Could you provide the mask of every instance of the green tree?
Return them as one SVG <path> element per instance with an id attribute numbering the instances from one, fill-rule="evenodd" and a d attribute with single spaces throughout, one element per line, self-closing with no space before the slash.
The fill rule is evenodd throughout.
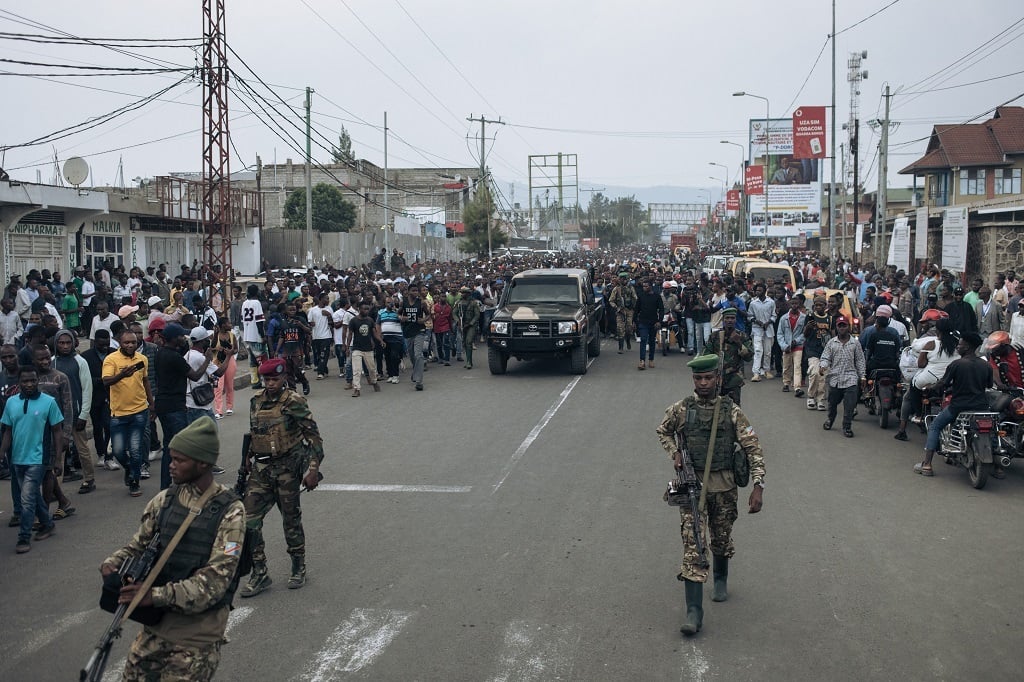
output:
<path id="1" fill-rule="evenodd" d="M 465 235 L 460 247 L 465 251 L 482 257 L 488 253 L 488 220 L 495 210 L 494 203 L 490 191 L 483 186 L 463 209 L 463 221 L 465 228 Z M 507 241 L 507 235 L 500 230 L 491 229 L 490 246 L 495 250 L 505 245 Z"/>
<path id="2" fill-rule="evenodd" d="M 356 224 L 356 208 L 354 204 L 344 199 L 340 190 L 332 185 L 321 183 L 312 187 L 312 228 L 320 232 L 348 232 Z M 285 227 L 291 229 L 306 229 L 306 203 L 305 188 L 293 190 L 289 195 L 284 207 Z"/>
<path id="3" fill-rule="evenodd" d="M 351 164 L 354 160 L 354 156 L 351 147 L 351 138 L 346 128 L 342 126 L 339 136 L 339 143 L 337 146 L 333 145 L 331 150 L 333 163 L 338 164 Z"/>

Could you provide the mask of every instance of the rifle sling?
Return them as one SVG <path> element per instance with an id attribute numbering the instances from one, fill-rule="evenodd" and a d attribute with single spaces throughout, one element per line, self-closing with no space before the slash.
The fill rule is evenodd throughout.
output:
<path id="1" fill-rule="evenodd" d="M 705 508 L 707 488 L 707 480 L 709 476 L 712 457 L 714 450 L 717 433 L 717 429 L 719 421 L 721 396 L 717 396 L 714 405 L 714 410 L 709 441 L 709 446 L 706 458 L 700 496 L 697 513 L 702 512 Z"/>
<path id="2" fill-rule="evenodd" d="M 127 621 L 143 597 L 150 589 L 176 547 L 191 524 L 194 518 L 200 514 L 208 501 L 213 495 L 216 484 L 212 482 L 199 499 L 194 507 L 190 508 L 190 513 L 185 519 L 168 545 L 160 555 L 156 563 L 149 572 L 142 584 L 141 588 L 137 591 L 128 606 L 122 618 Z"/>

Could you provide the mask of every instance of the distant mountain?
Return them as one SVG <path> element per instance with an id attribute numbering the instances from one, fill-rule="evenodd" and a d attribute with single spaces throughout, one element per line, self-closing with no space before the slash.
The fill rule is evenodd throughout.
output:
<path id="1" fill-rule="evenodd" d="M 604 188 L 603 195 L 611 199 L 633 196 L 643 205 L 650 203 L 708 203 L 709 199 L 711 204 L 724 199 L 721 187 L 689 187 L 665 185 L 642 187 L 633 187 L 584 182 L 580 185 L 582 189 Z M 510 183 L 497 179 L 499 189 L 504 197 L 503 204 L 508 201 L 521 204 L 525 208 L 528 186 L 513 182 L 514 191 L 510 191 Z M 581 207 L 586 207 L 595 192 L 579 191 L 579 202 Z M 554 198 L 554 190 L 548 195 Z"/>

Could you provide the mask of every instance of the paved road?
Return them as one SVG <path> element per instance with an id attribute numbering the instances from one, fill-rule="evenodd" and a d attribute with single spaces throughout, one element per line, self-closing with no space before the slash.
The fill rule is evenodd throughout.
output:
<path id="1" fill-rule="evenodd" d="M 237 599 L 218 677 L 224 680 L 778 680 L 1020 680 L 1022 553 L 1016 520 L 1024 516 L 1024 474 L 1019 467 L 981 491 L 970 489 L 965 474 L 938 464 L 936 478 L 926 480 L 910 472 L 923 438 L 900 444 L 872 423 L 855 421 L 856 439 L 821 430 L 821 418 L 773 381 L 746 386 L 743 402 L 763 441 L 768 472 L 764 511 L 755 517 L 740 512 L 728 603 L 706 605 L 705 630 L 689 641 L 677 633 L 683 617 L 683 588 L 674 578 L 680 553 L 677 517 L 659 498 L 671 471 L 653 433 L 666 407 L 693 387 L 682 356 L 658 357 L 658 368 L 638 373 L 634 355 L 617 355 L 607 341 L 604 354 L 578 379 L 555 362 L 511 363 L 508 376 L 432 366 L 421 394 L 406 382 L 350 399 L 337 379 L 314 383 L 311 404 L 327 440 L 326 482 L 337 488 L 303 495 L 309 550 L 310 581 L 302 591 L 286 590 L 288 563 L 277 513 L 269 515 L 266 535 L 275 587 L 251 600 Z M 99 561 L 131 533 L 155 483 L 144 484 L 146 498 L 129 499 L 116 472 L 100 472 L 98 493 L 75 499 L 80 513 L 60 523 L 59 533 L 23 556 L 14 555 L 15 530 L 5 528 L 11 504 L 3 494 L 1 519 L 9 544 L 0 554 L 0 680 L 73 680 L 109 618 L 97 609 Z M 245 420 L 244 410 L 222 422 L 225 465 L 232 470 Z M 128 648 L 122 640 L 111 655 L 114 668 Z"/>

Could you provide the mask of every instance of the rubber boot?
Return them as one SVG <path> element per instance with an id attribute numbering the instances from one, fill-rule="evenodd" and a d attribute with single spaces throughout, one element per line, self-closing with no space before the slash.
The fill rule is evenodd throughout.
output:
<path id="1" fill-rule="evenodd" d="M 684 580 L 686 605 L 687 609 L 686 620 L 680 630 L 682 634 L 689 636 L 697 634 L 700 630 L 702 626 L 703 610 L 702 604 L 703 592 L 703 583 Z"/>
<path id="2" fill-rule="evenodd" d="M 306 579 L 306 568 L 304 555 L 292 555 L 292 572 L 287 585 L 288 589 L 298 589 L 304 586 Z"/>
<path id="3" fill-rule="evenodd" d="M 712 600 L 714 602 L 724 602 L 728 599 L 727 586 L 729 558 L 721 555 L 713 555 L 713 570 L 714 586 Z"/>
<path id="4" fill-rule="evenodd" d="M 240 592 L 240 596 L 244 598 L 252 597 L 269 588 L 272 583 L 272 579 L 268 575 L 266 562 L 254 562 L 252 571 L 251 571 L 248 582 Z"/>

